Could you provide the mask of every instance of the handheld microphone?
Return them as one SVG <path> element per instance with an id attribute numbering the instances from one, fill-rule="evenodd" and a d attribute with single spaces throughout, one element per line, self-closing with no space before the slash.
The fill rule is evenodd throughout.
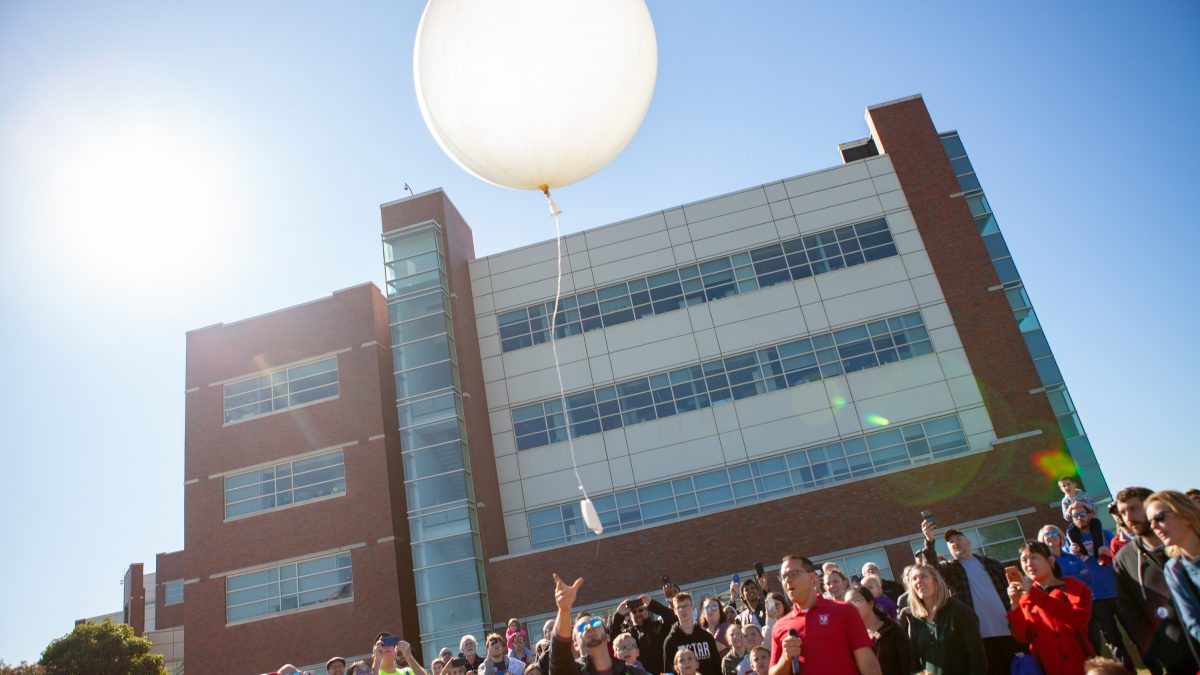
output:
<path id="1" fill-rule="evenodd" d="M 792 671 L 795 675 L 799 675 L 800 671 L 799 659 L 797 655 L 791 658 L 791 663 Z M 794 629 L 790 629 L 787 634 L 791 637 L 799 637 L 798 632 Z"/>

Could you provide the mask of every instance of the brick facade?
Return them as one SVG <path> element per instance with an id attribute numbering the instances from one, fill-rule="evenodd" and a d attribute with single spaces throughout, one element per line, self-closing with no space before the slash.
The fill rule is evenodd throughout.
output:
<path id="1" fill-rule="evenodd" d="M 380 630 L 415 632 L 416 612 L 407 531 L 385 302 L 379 290 L 369 284 L 334 293 L 332 297 L 241 322 L 201 329 L 188 334 L 187 362 L 185 533 L 184 578 L 199 580 L 185 586 L 187 659 L 215 672 L 266 672 L 279 666 L 282 658 L 298 663 L 320 662 L 336 653 L 369 651 L 370 637 Z M 226 626 L 225 574 L 346 547 L 350 549 L 354 589 L 353 601 Z M 346 492 L 341 495 L 225 521 L 223 473 L 345 443 Z M 224 425 L 222 382 L 337 352 L 340 395 L 335 399 Z"/>

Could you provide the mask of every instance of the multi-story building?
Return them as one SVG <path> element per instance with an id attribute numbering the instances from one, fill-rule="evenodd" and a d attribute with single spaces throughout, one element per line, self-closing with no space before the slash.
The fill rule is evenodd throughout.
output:
<path id="1" fill-rule="evenodd" d="M 182 617 L 179 611 L 182 601 L 182 580 L 158 584 L 155 573 L 144 574 L 142 563 L 133 563 L 128 568 L 122 582 L 124 601 L 122 610 L 77 620 L 75 624 L 108 622 L 128 624 L 133 630 L 135 635 L 148 639 L 151 644 L 151 652 L 162 655 L 168 672 L 172 675 L 181 675 L 183 671 L 183 634 Z M 169 554 L 160 554 L 157 559 L 161 569 L 170 570 Z M 162 617 L 157 611 L 162 607 Z"/>
<path id="2" fill-rule="evenodd" d="M 319 663 L 335 653 L 367 652 L 377 631 L 401 632 L 429 653 L 515 616 L 536 619 L 552 610 L 551 572 L 587 578 L 580 602 L 601 607 L 657 587 L 664 573 L 687 588 L 720 590 L 730 577 L 793 551 L 855 567 L 869 559 L 895 574 L 911 560 L 923 510 L 932 509 L 940 526 L 962 528 L 985 553 L 1006 559 L 1045 522 L 1059 522 L 1052 471 L 1075 464 L 1089 493 L 1104 497 L 1107 487 L 958 134 L 937 132 L 920 96 L 868 108 L 869 138 L 840 145 L 843 164 L 564 237 L 562 295 L 552 323 L 558 267 L 554 240 L 477 259 L 467 223 L 440 189 L 382 206 L 386 292 L 365 284 L 301 306 L 188 334 L 185 546 L 174 569 L 157 576 L 182 582 L 188 658 L 216 672 L 261 672 L 282 662 Z M 580 481 L 596 505 L 605 532 L 597 537 L 582 524 Z"/>

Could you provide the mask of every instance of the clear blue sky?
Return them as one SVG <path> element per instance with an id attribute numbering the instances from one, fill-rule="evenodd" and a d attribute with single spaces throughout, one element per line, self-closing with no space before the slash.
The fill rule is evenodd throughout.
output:
<path id="1" fill-rule="evenodd" d="M 382 275 L 378 204 L 401 197 L 405 181 L 418 192 L 442 185 L 474 228 L 480 256 L 553 236 L 541 197 L 482 184 L 442 155 L 421 121 L 412 86 L 411 52 L 422 3 L 404 2 L 0 2 L 0 360 L 6 383 L 0 390 L 0 466 L 10 482 L 0 494 L 1 659 L 36 659 L 49 640 L 70 630 L 73 619 L 118 609 L 125 566 L 183 547 L 184 331 L 300 303 Z M 941 130 L 959 129 L 999 219 L 1111 485 L 1187 488 L 1198 483 L 1195 434 L 1185 431 L 1197 412 L 1197 219 L 1188 198 L 1197 182 L 1200 6 L 1195 3 L 909 3 L 683 2 L 651 0 L 661 55 L 657 91 L 644 125 L 627 150 L 598 175 L 555 194 L 570 232 L 838 164 L 837 143 L 866 136 L 865 106 L 921 92 Z"/>

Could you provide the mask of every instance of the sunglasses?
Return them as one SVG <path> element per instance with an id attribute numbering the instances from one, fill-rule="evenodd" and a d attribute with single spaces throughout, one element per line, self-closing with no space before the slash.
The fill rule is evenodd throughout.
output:
<path id="1" fill-rule="evenodd" d="M 707 605 L 704 607 L 704 611 L 718 611 L 719 607 L 716 605 Z"/>
<path id="2" fill-rule="evenodd" d="M 1086 517 L 1090 515 L 1086 512 L 1079 512 L 1081 513 L 1077 513 L 1071 514 L 1071 518 L 1074 519 L 1078 519 Z"/>
<path id="3" fill-rule="evenodd" d="M 1150 522 L 1157 524 L 1162 524 L 1167 518 L 1169 512 L 1164 510 L 1157 513 L 1153 516 L 1149 518 Z"/>
<path id="4" fill-rule="evenodd" d="M 576 626 L 576 631 L 581 634 L 590 628 L 595 628 L 602 627 L 604 624 L 603 620 L 598 617 L 593 618 L 582 621 Z"/>

